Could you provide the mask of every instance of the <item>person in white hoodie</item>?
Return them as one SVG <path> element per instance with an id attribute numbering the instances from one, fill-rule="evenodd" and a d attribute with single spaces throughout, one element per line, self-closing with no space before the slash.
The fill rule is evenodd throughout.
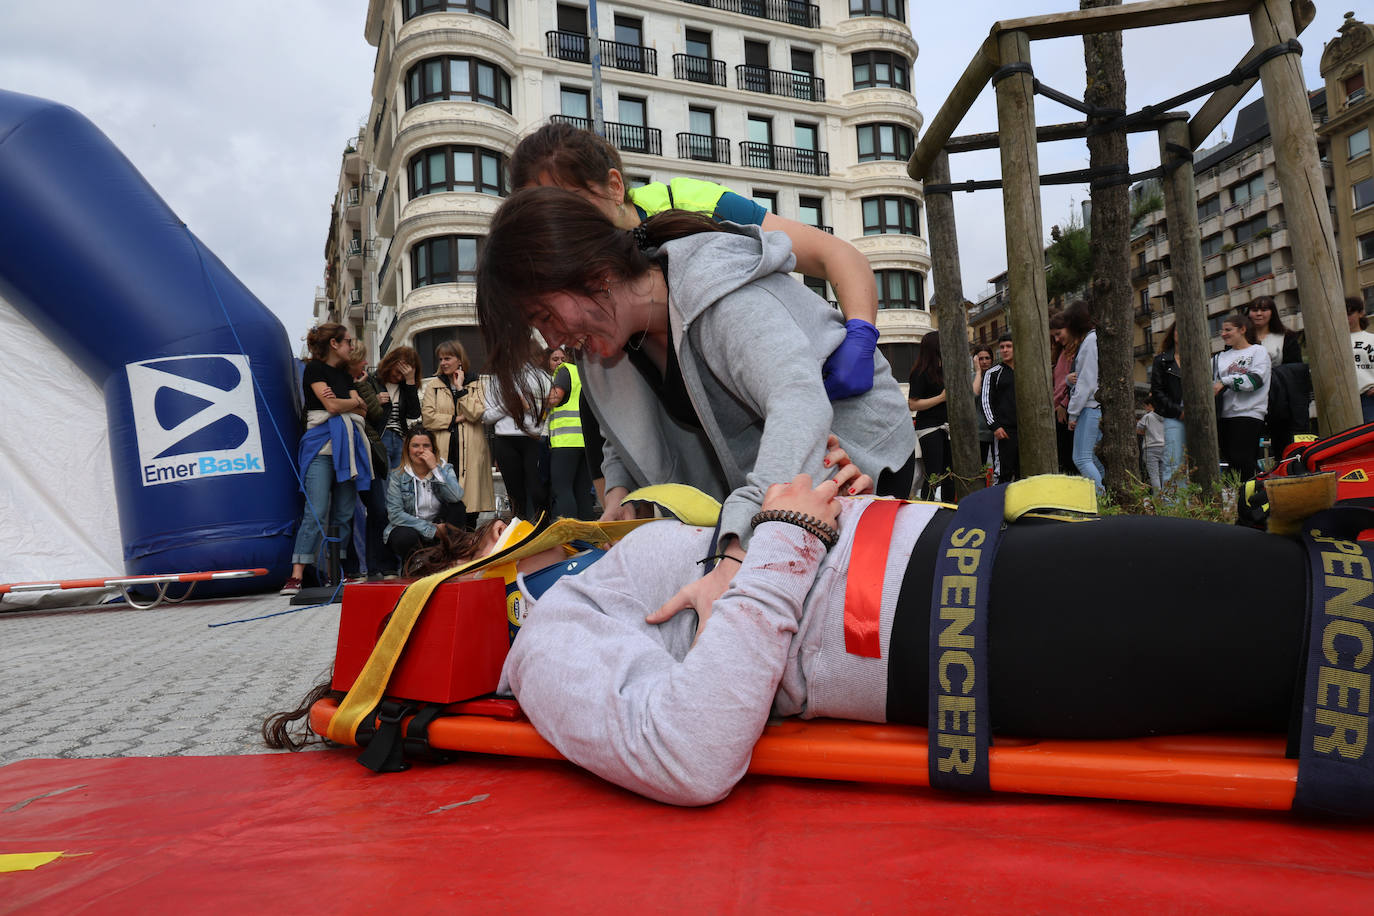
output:
<path id="1" fill-rule="evenodd" d="M 1104 468 L 1094 451 L 1101 437 L 1101 408 L 1096 396 L 1098 387 L 1098 351 L 1095 324 L 1089 313 L 1087 303 L 1080 300 L 1071 304 L 1064 312 L 1067 333 L 1077 342 L 1077 350 L 1074 360 L 1074 370 L 1069 376 L 1071 392 L 1067 409 L 1069 430 L 1073 433 L 1073 462 L 1081 475 L 1091 480 L 1100 492 L 1103 488 Z"/>
<path id="2" fill-rule="evenodd" d="M 1218 426 L 1222 456 L 1243 481 L 1253 479 L 1258 464 L 1260 441 L 1267 412 L 1271 370 L 1271 360 L 1265 348 L 1256 344 L 1253 324 L 1245 314 L 1239 313 L 1225 317 L 1220 334 L 1227 348 L 1213 357 L 1214 379 L 1213 386 L 1214 394 L 1219 394 Z"/>
<path id="3" fill-rule="evenodd" d="M 386 504 L 389 521 L 382 538 L 399 558 L 404 569 L 408 557 L 418 549 L 435 543 L 439 527 L 446 524 L 461 528 L 465 525 L 465 507 L 462 501 L 463 492 L 452 465 L 438 458 L 433 432 L 414 425 L 408 432 L 403 445 L 401 464 L 388 477 Z"/>

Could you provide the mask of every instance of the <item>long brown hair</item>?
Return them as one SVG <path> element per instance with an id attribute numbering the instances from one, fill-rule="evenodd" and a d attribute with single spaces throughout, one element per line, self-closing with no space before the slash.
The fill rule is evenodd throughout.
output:
<path id="1" fill-rule="evenodd" d="M 408 363 L 414 370 L 418 381 L 421 365 L 418 353 L 413 348 L 406 346 L 392 347 L 381 360 L 377 367 L 376 372 L 378 379 L 384 384 L 394 384 L 403 382 L 403 378 L 398 367 L 402 363 Z"/>
<path id="2" fill-rule="evenodd" d="M 537 185 L 546 174 L 562 187 L 574 187 L 597 193 L 596 185 L 605 185 L 612 169 L 623 173 L 623 165 L 616 148 L 605 139 L 590 131 L 565 122 L 550 121 L 521 140 L 510 158 L 509 167 L 513 187 L 517 189 Z"/>
<path id="3" fill-rule="evenodd" d="M 1177 326 L 1175 321 L 1169 325 L 1165 332 L 1158 352 L 1162 354 L 1168 352 L 1176 351 L 1176 342 Z"/>
<path id="4" fill-rule="evenodd" d="M 726 231 L 705 215 L 672 209 L 651 217 L 633 231 L 618 229 L 595 205 L 575 193 L 556 187 L 527 187 L 512 194 L 498 210 L 491 223 L 477 269 L 477 313 L 489 354 L 489 367 L 498 384 L 506 414 L 524 423 L 524 406 L 541 400 L 525 370 L 528 364 L 533 329 L 529 316 L 545 297 L 558 292 L 578 293 L 590 297 L 603 290 L 607 275 L 632 281 L 645 275 L 654 265 L 653 249 L 670 240 L 697 233 Z M 547 341 L 552 346 L 566 341 Z"/>
<path id="5" fill-rule="evenodd" d="M 1260 296 L 1253 300 L 1245 309 L 1248 318 L 1250 309 L 1256 306 L 1267 307 L 1269 311 L 1268 322 L 1263 328 L 1256 324 L 1256 338 L 1262 332 L 1285 336 L 1291 333 L 1284 323 L 1279 313 L 1278 307 L 1272 296 Z M 1251 318 L 1252 324 L 1255 319 Z"/>
<path id="6" fill-rule="evenodd" d="M 913 373 L 926 378 L 937 385 L 943 386 L 944 382 L 941 353 L 939 347 L 939 331 L 930 331 L 923 336 L 918 345 L 918 354 L 913 369 Z"/>
<path id="7" fill-rule="evenodd" d="M 456 528 L 450 524 L 436 528 L 436 544 L 416 551 L 406 560 L 405 575 L 419 577 L 449 569 L 474 559 L 479 548 L 495 524 L 494 520 L 483 523 L 474 530 Z"/>
<path id="8" fill-rule="evenodd" d="M 473 558 L 494 524 L 492 520 L 473 530 L 461 530 L 449 525 L 440 526 L 436 531 L 437 544 L 417 551 L 407 560 L 405 571 L 408 576 L 423 576 L 454 567 Z M 344 692 L 333 690 L 329 679 L 309 691 L 296 708 L 267 715 L 261 726 L 261 732 L 265 745 L 271 749 L 298 751 L 313 742 L 325 740 L 308 728 L 308 717 L 312 706 L 318 701 L 327 697 L 340 701 L 344 696 Z"/>

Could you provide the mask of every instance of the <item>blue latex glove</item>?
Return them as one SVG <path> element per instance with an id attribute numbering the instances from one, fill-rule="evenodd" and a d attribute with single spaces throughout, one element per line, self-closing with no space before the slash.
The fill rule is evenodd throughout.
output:
<path id="1" fill-rule="evenodd" d="M 874 355 L 879 335 L 877 328 L 871 323 L 862 319 L 851 319 L 846 322 L 846 338 L 836 350 L 828 357 L 823 367 L 824 387 L 829 398 L 833 401 L 856 396 L 869 391 L 873 385 Z"/>

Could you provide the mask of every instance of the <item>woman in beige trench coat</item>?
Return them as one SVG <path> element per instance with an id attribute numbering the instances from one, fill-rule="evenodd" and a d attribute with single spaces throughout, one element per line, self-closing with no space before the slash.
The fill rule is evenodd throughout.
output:
<path id="1" fill-rule="evenodd" d="M 470 525 L 479 513 L 495 510 L 495 500 L 491 455 L 482 418 L 486 400 L 485 384 L 481 377 L 470 377 L 470 363 L 462 345 L 456 341 L 445 341 L 436 348 L 437 374 L 427 381 L 421 397 L 421 416 L 424 427 L 435 434 L 438 453 L 456 468 Z"/>

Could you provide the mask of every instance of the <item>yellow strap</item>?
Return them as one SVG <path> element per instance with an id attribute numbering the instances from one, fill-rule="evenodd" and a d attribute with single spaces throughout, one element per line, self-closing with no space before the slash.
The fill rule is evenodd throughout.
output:
<path id="1" fill-rule="evenodd" d="M 1016 481 L 1008 485 L 1005 495 L 1004 518 L 1010 524 L 1033 510 L 1056 510 L 1074 513 L 1093 514 L 1097 513 L 1097 499 L 1095 486 L 1089 478 L 1067 475 L 1041 475 Z"/>
<path id="2" fill-rule="evenodd" d="M 48 864 L 64 854 L 60 851 L 50 851 L 46 852 L 0 854 L 0 873 L 8 873 L 22 871 L 30 871 L 42 866 Z"/>
<path id="3" fill-rule="evenodd" d="M 502 575 L 520 559 L 572 540 L 584 540 L 601 544 L 613 542 L 650 519 L 606 523 L 584 522 L 573 519 L 561 519 L 542 531 L 526 536 L 526 540 L 491 555 L 422 578 L 408 586 L 399 598 L 396 608 L 365 665 L 330 721 L 327 737 L 336 743 L 355 745 L 357 728 L 382 699 L 394 669 L 418 618 L 436 588 L 444 582 L 461 575 L 486 570 L 492 575 Z"/>
<path id="4" fill-rule="evenodd" d="M 704 527 L 713 527 L 718 522 L 722 506 L 717 500 L 696 488 L 685 484 L 668 483 L 640 488 L 631 493 L 622 500 L 622 505 L 631 501 L 644 501 L 656 504 L 685 524 Z"/>

